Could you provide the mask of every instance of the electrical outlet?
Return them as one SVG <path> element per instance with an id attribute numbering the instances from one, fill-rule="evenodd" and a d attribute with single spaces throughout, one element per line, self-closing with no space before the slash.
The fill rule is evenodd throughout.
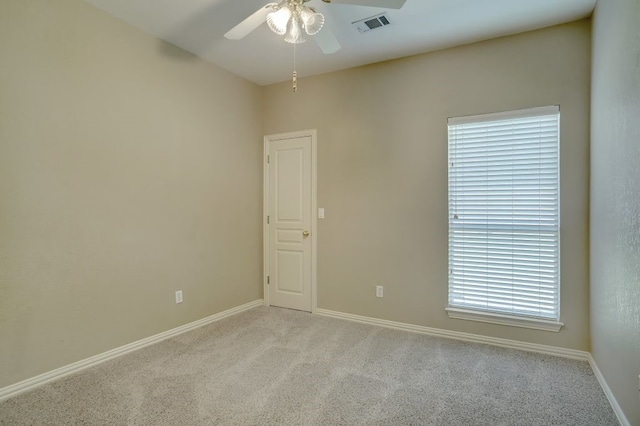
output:
<path id="1" fill-rule="evenodd" d="M 182 290 L 180 290 L 175 292 L 175 303 L 178 304 L 183 302 L 183 297 Z"/>
<path id="2" fill-rule="evenodd" d="M 376 286 L 376 297 L 381 298 L 383 297 L 383 286 Z"/>

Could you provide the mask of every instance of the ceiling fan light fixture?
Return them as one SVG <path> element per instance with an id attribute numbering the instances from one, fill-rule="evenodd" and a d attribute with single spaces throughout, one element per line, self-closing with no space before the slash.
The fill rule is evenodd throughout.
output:
<path id="1" fill-rule="evenodd" d="M 268 14 L 266 20 L 269 27 L 273 32 L 279 35 L 284 35 L 287 31 L 288 24 L 292 15 L 292 11 L 286 4 L 275 11 Z"/>
<path id="2" fill-rule="evenodd" d="M 272 3 L 267 6 L 274 8 L 273 11 L 267 14 L 266 20 L 269 27 L 275 34 L 281 35 L 285 35 L 285 41 L 289 43 L 297 44 L 305 42 L 304 33 L 308 35 L 315 35 L 321 30 L 324 24 L 325 20 L 324 16 L 313 8 L 304 6 L 305 0 L 283 0 L 280 4 Z"/>

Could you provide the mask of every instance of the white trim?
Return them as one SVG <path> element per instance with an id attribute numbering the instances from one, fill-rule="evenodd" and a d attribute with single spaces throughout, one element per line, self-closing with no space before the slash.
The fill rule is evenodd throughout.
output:
<path id="1" fill-rule="evenodd" d="M 270 275 L 269 268 L 269 229 L 266 223 L 266 218 L 269 214 L 269 165 L 266 160 L 269 154 L 269 145 L 270 141 L 303 137 L 307 136 L 311 138 L 311 231 L 312 238 L 311 246 L 311 312 L 316 314 L 317 308 L 317 194 L 317 129 L 304 130 L 268 135 L 264 136 L 263 183 L 263 295 L 264 305 L 269 307 L 269 290 L 266 277 Z"/>
<path id="2" fill-rule="evenodd" d="M 559 105 L 552 105 L 546 106 L 510 111 L 507 111 L 468 116 L 454 117 L 448 117 L 448 125 L 453 125 L 469 123 L 507 119 L 532 117 L 555 114 L 559 113 L 560 109 Z"/>
<path id="3" fill-rule="evenodd" d="M 448 307 L 445 310 L 450 318 L 455 319 L 476 321 L 494 324 L 510 326 L 554 332 L 559 332 L 564 325 L 562 322 L 556 321 L 525 317 L 520 317 L 495 313 L 475 311 L 466 309 L 454 308 Z"/>
<path id="4" fill-rule="evenodd" d="M 317 195 L 317 131 L 318 130 L 314 129 L 310 130 L 312 143 L 311 151 L 312 149 L 312 182 L 311 186 L 312 196 L 312 238 L 311 275 L 312 297 L 312 313 L 317 312 L 317 244 L 318 242 L 317 221 L 318 210 Z"/>
<path id="5" fill-rule="evenodd" d="M 631 426 L 623 411 L 619 405 L 617 401 L 595 361 L 595 360 L 589 352 L 588 357 L 588 361 L 599 383 L 611 406 L 619 421 L 622 426 Z"/>
<path id="6" fill-rule="evenodd" d="M 318 308 L 316 314 L 318 315 L 362 323 L 434 336 L 478 343 L 544 354 L 579 360 L 588 361 L 613 410 L 622 426 L 632 426 L 629 422 L 593 358 L 589 352 L 558 347 L 524 342 L 467 333 L 439 329 L 398 322 L 351 314 Z"/>
<path id="7" fill-rule="evenodd" d="M 102 353 L 67 365 L 5 387 L 0 388 L 0 401 L 10 398 L 50 382 L 118 357 L 142 348 L 209 324 L 238 313 L 252 309 L 263 304 L 262 299 L 253 301 L 192 322 L 169 330 L 125 345 Z"/>
<path id="8" fill-rule="evenodd" d="M 494 312 L 510 317 L 521 315 L 531 318 L 540 317 L 544 321 L 558 322 L 560 318 L 560 266 L 559 170 L 560 118 L 559 107 L 555 105 L 522 110 L 449 119 L 449 306 L 471 312 L 485 311 L 490 315 Z M 539 199 L 534 196 L 521 199 L 518 187 L 525 191 L 532 176 L 543 179 L 543 185 L 528 189 L 543 196 L 549 205 L 540 210 Z M 511 200 L 511 208 L 505 207 L 503 202 L 482 207 L 475 200 L 479 189 L 489 200 L 496 196 L 507 203 Z M 500 171 L 484 175 L 494 162 L 500 170 L 517 164 L 516 176 Z M 513 281 L 520 296 L 510 301 L 506 279 Z M 503 135 L 514 131 L 518 148 L 513 152 Z M 516 254 L 516 265 L 505 265 L 504 250 Z M 457 315 L 454 311 L 454 318 L 486 321 L 481 316 L 472 315 Z M 544 322 L 538 329 L 557 332 L 561 327 Z M 494 237 L 482 238 L 479 233 L 495 231 Z M 534 222 L 528 221 L 527 215 L 533 215 L 539 219 Z M 503 224 L 511 223 L 516 228 L 504 229 Z M 534 280 L 540 273 L 549 280 Z M 512 189 L 509 194 L 501 192 L 506 186 Z M 520 326 L 523 322 L 505 323 Z M 517 205 L 517 211 L 513 210 L 514 199 Z M 523 229 L 529 229 L 528 233 L 522 234 Z M 502 324 L 494 318 L 491 322 Z M 520 312 L 513 312 L 511 307 Z"/>
<path id="9" fill-rule="evenodd" d="M 531 343 L 460 332 L 422 326 L 368 317 L 338 312 L 319 308 L 315 313 L 319 315 L 347 320 L 390 328 L 440 337 L 485 344 L 514 349 L 545 354 L 586 361 L 589 357 L 589 353 L 585 351 Z"/>
<path id="10" fill-rule="evenodd" d="M 269 291 L 267 279 L 268 279 L 270 262 L 269 255 L 269 228 L 267 225 L 267 218 L 269 215 L 269 201 L 270 197 L 269 184 L 269 165 L 268 161 L 269 151 L 269 140 L 267 136 L 264 136 L 263 141 L 263 302 L 265 306 L 269 306 Z"/>

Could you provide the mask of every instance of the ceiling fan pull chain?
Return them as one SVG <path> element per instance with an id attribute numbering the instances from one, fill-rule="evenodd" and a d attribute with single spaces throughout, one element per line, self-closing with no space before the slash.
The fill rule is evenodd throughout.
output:
<path id="1" fill-rule="evenodd" d="M 294 56 L 293 78 L 293 92 L 296 93 L 297 91 L 297 81 L 296 62 L 296 44 L 293 44 Z"/>

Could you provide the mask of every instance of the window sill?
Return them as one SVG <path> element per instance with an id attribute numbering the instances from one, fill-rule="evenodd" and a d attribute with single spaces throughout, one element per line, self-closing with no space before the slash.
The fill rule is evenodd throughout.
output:
<path id="1" fill-rule="evenodd" d="M 490 313 L 449 307 L 445 309 L 449 317 L 453 319 L 458 319 L 475 321 L 502 325 L 519 327 L 546 331 L 557 332 L 565 325 L 558 321 L 513 316 L 495 313 Z"/>

